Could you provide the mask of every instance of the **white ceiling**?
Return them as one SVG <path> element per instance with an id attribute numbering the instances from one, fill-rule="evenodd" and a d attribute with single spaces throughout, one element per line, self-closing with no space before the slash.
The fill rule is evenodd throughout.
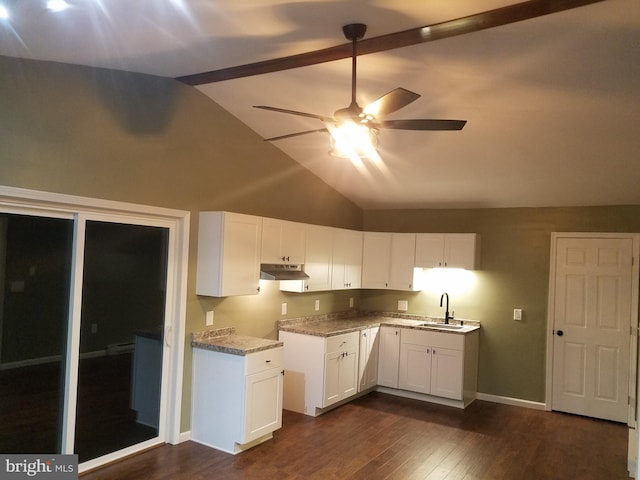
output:
<path id="1" fill-rule="evenodd" d="M 380 135 L 382 166 L 357 169 L 347 160 L 330 157 L 328 134 L 314 133 L 272 143 L 363 208 L 424 208 L 557 206 L 640 204 L 640 2 L 636 0 L 610 0 L 500 27 L 375 54 L 358 57 L 358 101 L 362 106 L 399 86 L 423 95 L 419 100 L 387 117 L 465 119 L 469 123 L 459 132 L 420 132 L 383 130 Z M 44 9 L 45 0 L 11 0 L 12 20 L 0 22 L 0 54 L 117 69 L 174 77 L 293 55 L 347 43 L 340 28 L 345 24 L 357 22 L 368 24 L 367 38 L 433 24 L 517 3 L 497 0 L 347 0 L 343 1 L 221 0 L 67 0 L 72 8 L 55 14 Z M 351 62 L 347 59 L 312 66 L 203 85 L 196 87 L 265 138 L 324 126 L 317 120 L 254 109 L 251 105 L 267 105 L 329 116 L 350 102 Z"/>

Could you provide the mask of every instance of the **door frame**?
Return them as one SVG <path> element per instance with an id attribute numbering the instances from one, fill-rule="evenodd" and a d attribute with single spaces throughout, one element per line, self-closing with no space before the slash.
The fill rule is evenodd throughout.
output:
<path id="1" fill-rule="evenodd" d="M 632 233 L 585 232 L 551 232 L 551 241 L 547 321 L 546 366 L 545 410 L 552 411 L 553 361 L 553 353 L 554 327 L 553 320 L 555 316 L 555 283 L 557 247 L 557 241 L 561 238 L 581 238 L 586 239 L 590 238 L 609 239 L 631 239 L 633 256 L 632 275 L 631 324 L 629 370 L 629 401 L 628 418 L 627 425 L 634 429 L 637 423 L 636 415 L 637 362 L 638 356 L 638 305 L 640 274 L 640 234 Z"/>
<path id="2" fill-rule="evenodd" d="M 160 423 L 166 425 L 164 432 L 154 443 L 181 443 L 180 431 L 185 342 L 186 309 L 189 242 L 190 212 L 188 211 L 106 200 L 3 186 L 0 185 L 0 209 L 4 212 L 60 217 L 72 217 L 76 220 L 83 218 L 95 218 L 135 219 L 141 223 L 158 222 L 170 229 L 168 259 L 166 311 L 166 318 L 171 320 L 165 325 L 165 341 L 169 351 L 167 378 L 167 408 L 161 414 Z M 91 469 L 137 451 L 136 445 L 82 464 L 80 471 Z M 70 299 L 70 316 L 75 314 L 77 299 Z M 79 233 L 77 224 L 74 228 L 74 237 Z M 72 277 L 71 282 L 79 281 Z M 63 449 L 65 444 L 63 437 Z"/>

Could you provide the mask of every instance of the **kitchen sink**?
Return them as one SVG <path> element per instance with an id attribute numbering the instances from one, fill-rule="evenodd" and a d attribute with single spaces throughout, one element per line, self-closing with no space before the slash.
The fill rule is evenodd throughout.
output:
<path id="1" fill-rule="evenodd" d="M 443 329 L 457 330 L 465 328 L 463 327 L 465 326 L 458 324 L 448 324 L 432 322 L 426 322 L 428 323 L 424 323 L 417 325 L 420 326 L 429 327 Z"/>

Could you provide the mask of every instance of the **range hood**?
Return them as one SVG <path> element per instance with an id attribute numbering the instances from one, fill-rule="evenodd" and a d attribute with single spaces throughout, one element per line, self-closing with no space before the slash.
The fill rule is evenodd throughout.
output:
<path id="1" fill-rule="evenodd" d="M 310 278 L 303 270 L 302 265 L 278 264 L 261 264 L 260 279 L 267 280 L 302 280 Z"/>

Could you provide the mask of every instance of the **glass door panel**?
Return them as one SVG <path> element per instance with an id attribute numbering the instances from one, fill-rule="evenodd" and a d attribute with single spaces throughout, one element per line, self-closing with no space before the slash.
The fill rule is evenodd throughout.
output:
<path id="1" fill-rule="evenodd" d="M 71 260 L 73 241 L 73 220 L 69 218 L 48 218 L 28 215 L 0 214 L 0 453 L 60 453 L 66 348 Z"/>
<path id="2" fill-rule="evenodd" d="M 168 228 L 93 221 L 87 221 L 85 234 L 77 405 L 76 416 L 75 451 L 79 456 L 79 462 L 85 462 L 159 436 L 159 412 L 161 388 L 164 322 L 165 318 L 167 254 L 169 232 Z"/>

